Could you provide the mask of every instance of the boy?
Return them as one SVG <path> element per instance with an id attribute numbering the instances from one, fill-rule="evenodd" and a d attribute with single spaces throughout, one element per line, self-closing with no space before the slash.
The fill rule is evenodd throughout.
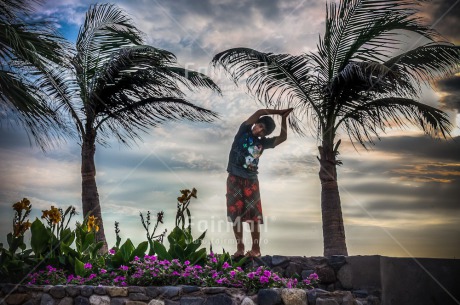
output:
<path id="1" fill-rule="evenodd" d="M 251 230 L 252 244 L 252 249 L 246 253 L 246 256 L 253 257 L 261 257 L 259 242 L 260 238 L 260 229 L 259 225 L 263 223 L 263 219 L 258 180 L 257 176 L 258 160 L 264 149 L 273 148 L 285 141 L 287 137 L 286 119 L 293 109 L 289 108 L 284 110 L 262 109 L 258 110 L 245 121 L 241 125 L 234 139 L 229 156 L 229 160 L 227 170 L 229 174 L 227 180 L 227 219 L 233 223 L 233 229 L 237 244 L 237 250 L 233 257 L 239 257 L 244 256 L 243 229 L 242 222 L 248 222 Z M 274 120 L 270 117 L 261 115 L 272 115 L 277 114 L 282 116 L 281 130 L 280 135 L 276 137 L 266 138 L 266 136 L 273 132 L 276 126 Z"/>

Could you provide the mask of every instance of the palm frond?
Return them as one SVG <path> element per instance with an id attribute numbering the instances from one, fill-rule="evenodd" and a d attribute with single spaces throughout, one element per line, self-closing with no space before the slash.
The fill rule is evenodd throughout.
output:
<path id="1" fill-rule="evenodd" d="M 312 118 L 309 113 L 313 111 L 313 115 L 319 116 L 320 114 L 316 104 L 318 102 L 316 98 L 320 94 L 315 94 L 318 90 L 312 80 L 314 78 L 310 72 L 311 68 L 308 57 L 285 54 L 280 54 L 264 53 L 248 48 L 234 48 L 222 52 L 214 56 L 212 63 L 214 66 L 221 65 L 232 78 L 236 84 L 243 77 L 247 77 L 246 84 L 250 92 L 262 103 L 268 107 L 283 108 L 295 107 L 301 105 L 296 114 L 299 118 L 304 116 Z M 289 126 L 299 133 L 304 133 L 298 119 L 292 119 Z"/>
<path id="2" fill-rule="evenodd" d="M 380 131 L 385 132 L 386 128 L 393 127 L 403 128 L 410 124 L 418 127 L 426 133 L 432 136 L 436 136 L 440 135 L 445 138 L 449 136 L 452 126 L 446 113 L 435 108 L 411 99 L 399 98 L 394 97 L 392 98 L 386 98 L 378 99 L 356 107 L 341 118 L 335 126 L 335 130 L 340 127 L 347 132 L 352 142 L 357 141 L 366 148 L 365 142 L 373 143 L 373 136 L 378 137 Z"/>
<path id="3" fill-rule="evenodd" d="M 219 87 L 215 84 L 213 80 L 206 75 L 198 72 L 180 67 L 170 66 L 165 67 L 160 67 L 160 70 L 164 71 L 164 73 L 168 75 L 182 84 L 192 91 L 197 87 L 207 88 L 212 90 L 216 92 L 221 95 L 221 91 Z"/>
<path id="4" fill-rule="evenodd" d="M 198 122 L 211 122 L 218 118 L 218 114 L 214 112 L 195 105 L 181 98 L 165 97 L 152 97 L 130 104 L 124 107 L 106 114 L 106 116 L 97 124 L 96 129 L 101 131 L 101 136 L 98 140 L 101 144 L 108 136 L 113 135 L 121 142 L 125 144 L 140 138 L 140 131 L 146 132 L 149 127 L 154 127 L 169 121 L 173 121 L 186 120 Z"/>
<path id="5" fill-rule="evenodd" d="M 135 26 L 130 18 L 119 8 L 115 5 L 109 4 L 97 4 L 91 6 L 87 12 L 85 20 L 78 34 L 76 44 L 77 54 L 74 60 L 74 64 L 80 75 L 82 84 L 87 88 L 94 86 L 96 80 L 94 76 L 100 69 L 111 57 L 113 53 L 124 47 L 143 44 L 142 34 Z"/>
<path id="6" fill-rule="evenodd" d="M 397 67 L 400 72 L 409 75 L 414 82 L 423 82 L 428 83 L 457 72 L 460 66 L 460 47 L 447 43 L 429 43 L 391 58 L 383 64 L 388 67 Z"/>

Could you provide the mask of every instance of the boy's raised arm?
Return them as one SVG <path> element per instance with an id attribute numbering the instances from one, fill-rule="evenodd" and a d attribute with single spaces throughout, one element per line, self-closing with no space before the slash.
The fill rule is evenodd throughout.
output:
<path id="1" fill-rule="evenodd" d="M 253 114 L 245 121 L 245 124 L 250 125 L 255 124 L 261 116 L 266 115 L 280 114 L 281 115 L 287 111 L 288 109 L 279 110 L 275 109 L 259 109 Z"/>
<path id="2" fill-rule="evenodd" d="M 287 139 L 287 126 L 286 119 L 287 121 L 287 116 L 292 112 L 293 108 L 288 108 L 290 109 L 283 110 L 284 112 L 282 115 L 281 131 L 279 136 L 275 137 L 274 147 L 275 145 L 275 147 L 283 142 Z"/>

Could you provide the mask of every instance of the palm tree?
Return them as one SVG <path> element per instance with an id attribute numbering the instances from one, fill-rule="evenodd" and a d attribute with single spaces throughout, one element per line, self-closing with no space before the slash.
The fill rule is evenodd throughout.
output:
<path id="1" fill-rule="evenodd" d="M 78 33 L 74 54 L 71 63 L 72 68 L 59 71 L 62 91 L 61 106 L 68 113 L 79 136 L 81 146 L 82 204 L 84 217 L 91 213 L 100 220 L 97 239 L 105 243 L 103 251 L 107 251 L 99 198 L 95 179 L 96 171 L 94 159 L 97 143 L 106 145 L 109 137 L 114 136 L 122 143 L 128 145 L 140 137 L 139 131 L 146 132 L 148 127 L 157 125 L 169 120 L 181 120 L 186 119 L 194 121 L 209 122 L 217 117 L 216 113 L 197 106 L 184 99 L 185 95 L 181 88 L 193 89 L 199 87 L 209 88 L 220 93 L 218 86 L 209 78 L 202 74 L 182 68 L 177 64 L 175 54 L 147 45 L 143 45 L 142 34 L 133 24 L 131 19 L 117 6 L 109 4 L 95 4 L 88 9 L 85 20 Z"/>
<path id="2" fill-rule="evenodd" d="M 308 129 L 313 132 L 320 143 L 318 160 L 320 164 L 319 176 L 322 186 L 321 201 L 324 247 L 324 256 L 348 255 L 337 180 L 337 165 L 342 164 L 337 158 L 341 141 L 338 137 L 339 129 L 347 134 L 352 143 L 367 147 L 388 127 L 403 127 L 409 124 L 417 126 L 427 134 L 448 137 L 451 126 L 445 113 L 418 101 L 421 91 L 421 84 L 429 84 L 439 77 L 455 72 L 459 65 L 459 48 L 443 40 L 437 32 L 423 23 L 417 15 L 416 0 L 342 0 L 338 6 L 334 3 L 327 4 L 325 33 L 319 38 L 318 52 L 299 55 L 263 53 L 249 48 L 233 48 L 217 54 L 213 59 L 214 66 L 221 65 L 236 82 L 246 74 L 246 85 L 259 101 L 269 107 L 286 108 L 295 107 L 294 118 L 289 122 L 294 131 L 304 135 Z M 408 35 L 419 35 L 421 43 L 403 51 L 403 43 Z M 302 118 L 308 118 L 307 124 L 301 125 Z"/>
<path id="3" fill-rule="evenodd" d="M 59 93 L 59 86 L 56 82 L 53 71 L 55 66 L 64 64 L 65 55 L 68 44 L 55 30 L 51 22 L 43 21 L 32 21 L 33 3 L 40 1 L 17 0 L 0 0 L 0 107 L 2 123 L 10 124 L 11 121 L 23 126 L 28 135 L 32 135 L 37 145 L 43 149 L 54 143 L 69 131 L 63 120 L 57 113 L 56 97 Z"/>

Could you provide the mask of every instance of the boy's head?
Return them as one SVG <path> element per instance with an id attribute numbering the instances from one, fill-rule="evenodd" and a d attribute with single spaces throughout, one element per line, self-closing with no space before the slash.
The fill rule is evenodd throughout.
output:
<path id="1" fill-rule="evenodd" d="M 259 119 L 255 124 L 252 130 L 252 131 L 254 135 L 259 137 L 263 137 L 267 136 L 273 132 L 276 126 L 276 125 L 273 119 L 269 116 L 263 116 L 259 118 Z"/>

